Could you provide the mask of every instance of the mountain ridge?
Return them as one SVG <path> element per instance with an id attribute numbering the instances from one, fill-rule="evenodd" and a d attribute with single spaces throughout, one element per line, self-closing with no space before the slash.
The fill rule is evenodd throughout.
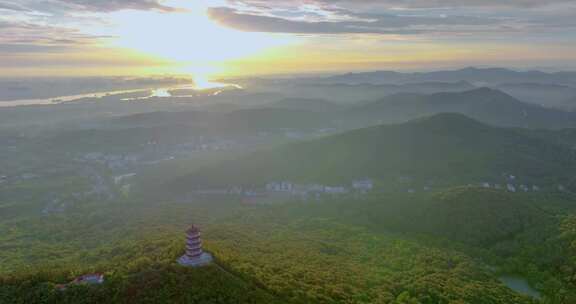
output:
<path id="1" fill-rule="evenodd" d="M 364 177 L 387 180 L 403 176 L 412 176 L 422 180 L 436 179 L 448 184 L 465 181 L 497 180 L 503 172 L 513 172 L 531 182 L 537 182 L 544 177 L 560 182 L 570 183 L 569 168 L 576 168 L 570 148 L 511 128 L 492 127 L 458 113 L 443 113 L 401 124 L 380 125 L 347 132 L 315 140 L 292 144 L 265 151 L 260 151 L 245 157 L 216 166 L 207 167 L 169 183 L 168 187 L 174 190 L 208 186 L 261 185 L 272 180 L 288 180 L 312 182 L 341 183 Z"/>
<path id="2" fill-rule="evenodd" d="M 468 91 L 439 93 L 427 95 L 409 93 L 392 95 L 379 100 L 362 104 L 351 108 L 351 112 L 360 117 L 367 117 L 401 121 L 442 112 L 458 112 L 490 124 L 509 127 L 548 128 L 558 129 L 563 128 L 568 128 L 576 126 L 576 114 L 556 109 L 550 109 L 540 106 L 523 102 L 499 90 L 484 87 Z"/>

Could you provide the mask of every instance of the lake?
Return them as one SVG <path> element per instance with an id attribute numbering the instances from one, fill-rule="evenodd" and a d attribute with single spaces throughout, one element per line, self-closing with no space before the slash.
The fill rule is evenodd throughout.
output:
<path id="1" fill-rule="evenodd" d="M 520 276 L 516 275 L 503 275 L 499 277 L 499 280 L 511 289 L 519 293 L 530 296 L 537 299 L 541 298 L 541 293 L 536 290 L 530 286 L 526 279 Z"/>

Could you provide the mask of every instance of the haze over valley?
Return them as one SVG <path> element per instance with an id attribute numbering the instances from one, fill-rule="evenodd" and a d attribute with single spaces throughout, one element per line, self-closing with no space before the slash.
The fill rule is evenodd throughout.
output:
<path id="1" fill-rule="evenodd" d="M 0 1 L 0 303 L 214 303 L 567 304 L 576 303 L 576 123 L 575 8 L 571 1 L 336 1 L 180 0 L 80 1 Z"/>

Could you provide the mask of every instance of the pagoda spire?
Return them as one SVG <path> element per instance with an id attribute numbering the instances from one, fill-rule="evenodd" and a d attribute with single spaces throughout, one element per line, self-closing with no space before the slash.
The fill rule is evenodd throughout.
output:
<path id="1" fill-rule="evenodd" d="M 186 232 L 186 249 L 185 254 L 178 259 L 178 263 L 184 266 L 195 267 L 203 266 L 208 264 L 212 262 L 213 258 L 209 253 L 203 251 L 202 247 L 201 234 L 200 230 L 196 225 L 192 225 Z"/>

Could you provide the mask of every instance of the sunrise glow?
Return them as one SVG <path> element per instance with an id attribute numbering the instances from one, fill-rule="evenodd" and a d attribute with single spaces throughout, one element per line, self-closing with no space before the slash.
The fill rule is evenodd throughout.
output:
<path id="1" fill-rule="evenodd" d="M 265 33 L 250 33 L 224 27 L 219 25 L 207 16 L 208 2 L 199 2 L 175 1 L 179 6 L 179 10 L 173 13 L 157 12 L 125 11 L 112 14 L 111 21 L 114 25 L 108 34 L 114 37 L 109 43 L 111 47 L 133 50 L 141 54 L 173 62 L 173 72 L 178 73 L 188 73 L 194 76 L 196 84 L 204 88 L 218 86 L 218 84 L 210 81 L 212 77 L 226 75 L 226 62 L 247 58 L 257 57 L 264 52 L 295 44 L 298 38 L 285 35 Z"/>
<path id="2" fill-rule="evenodd" d="M 15 6 L 0 6 L 0 19 L 9 34 L 0 37 L 0 74 L 5 75 L 40 76 L 44 75 L 79 76 L 183 74 L 192 75 L 202 83 L 219 77 L 263 74 L 300 73 L 380 69 L 424 69 L 473 65 L 497 65 L 504 62 L 517 67 L 537 65 L 560 68 L 575 60 L 575 45 L 570 38 L 575 30 L 569 27 L 573 5 L 565 1 L 552 4 L 542 4 L 542 9 L 535 10 L 534 1 L 522 0 L 499 4 L 461 3 L 457 1 L 395 1 L 367 2 L 313 0 L 268 1 L 254 0 L 231 1 L 223 0 L 188 0 L 72 1 L 57 0 L 50 7 L 36 6 L 32 0 L 25 0 Z"/>

